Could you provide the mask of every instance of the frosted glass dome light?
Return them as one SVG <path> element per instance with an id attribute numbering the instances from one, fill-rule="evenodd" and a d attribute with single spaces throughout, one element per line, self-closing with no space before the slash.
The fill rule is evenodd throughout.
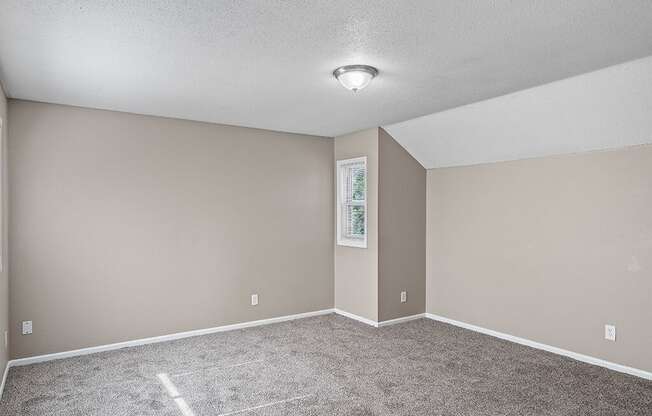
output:
<path id="1" fill-rule="evenodd" d="M 338 68 L 334 70 L 333 74 L 338 81 L 346 88 L 355 92 L 365 88 L 378 73 L 377 69 L 371 66 L 365 65 L 346 65 Z"/>

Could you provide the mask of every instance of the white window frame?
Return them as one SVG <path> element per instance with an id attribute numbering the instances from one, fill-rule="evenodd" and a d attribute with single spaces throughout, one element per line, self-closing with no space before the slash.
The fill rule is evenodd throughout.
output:
<path id="1" fill-rule="evenodd" d="M 368 234 L 368 211 L 367 207 L 368 203 L 368 181 L 367 156 L 341 160 L 336 161 L 337 179 L 337 245 L 342 246 L 361 248 L 367 248 Z M 342 235 L 342 224 L 343 204 L 344 180 L 342 167 L 355 163 L 363 163 L 365 170 L 365 181 L 364 204 L 364 231 L 365 229 L 364 239 L 355 239 L 347 238 Z"/>
<path id="2" fill-rule="evenodd" d="M 4 140 L 4 121 L 2 117 L 0 117 L 0 197 L 1 197 L 4 191 Z M 4 247 L 5 243 L 4 238 L 4 229 L 5 225 L 4 220 L 4 210 L 5 208 L 2 203 L 2 198 L 0 198 L 0 268 L 0 273 L 4 271 Z M 0 93 L 2 93 L 2 88 L 0 85 Z"/>

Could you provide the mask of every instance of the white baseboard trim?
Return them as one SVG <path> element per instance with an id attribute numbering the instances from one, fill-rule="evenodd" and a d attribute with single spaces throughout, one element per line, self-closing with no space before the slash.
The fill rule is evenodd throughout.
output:
<path id="1" fill-rule="evenodd" d="M 595 365 L 642 378 L 652 380 L 652 372 L 642 370 L 611 362 L 590 356 L 566 350 L 556 347 L 519 337 L 470 324 L 433 314 L 425 313 L 426 318 L 442 322 L 470 330 L 520 344 L 571 358 L 583 362 Z"/>
<path id="2" fill-rule="evenodd" d="M 374 327 L 385 326 L 422 318 L 425 314 L 420 314 L 381 322 L 377 322 L 339 309 L 326 309 L 315 311 L 240 323 L 210 328 L 202 329 L 121 342 L 85 348 L 61 352 L 10 360 L 7 364 L 4 373 L 2 384 L 0 387 L 0 396 L 9 368 L 12 367 L 21 366 L 84 355 L 125 348 L 169 341 L 215 333 L 283 322 L 293 320 L 335 313 L 364 323 Z"/>
<path id="3" fill-rule="evenodd" d="M 394 319 L 380 322 L 369 319 L 340 309 L 335 308 L 334 311 L 335 313 L 346 317 L 366 324 L 378 328 L 401 323 L 423 318 L 425 317 L 425 313 L 418 314 Z"/>
<path id="4" fill-rule="evenodd" d="M 6 363 L 5 368 L 3 374 L 2 380 L 0 384 L 0 400 L 1 400 L 3 395 L 4 389 L 6 382 L 7 377 L 10 366 L 10 361 Z"/>
<path id="5" fill-rule="evenodd" d="M 366 324 L 374 327 L 378 327 L 378 322 L 367 318 L 365 318 L 343 310 L 335 308 L 334 311 L 337 314 Z"/>
<path id="6" fill-rule="evenodd" d="M 11 360 L 7 363 L 7 368 L 11 367 L 20 366 L 72 357 L 125 348 L 168 341 L 209 334 L 253 327 L 283 322 L 293 320 L 323 315 L 334 313 L 334 309 L 326 309 L 322 310 L 309 312 L 240 323 L 210 328 L 194 330 L 165 335 L 128 341 L 74 350 L 30 357 Z"/>
<path id="7" fill-rule="evenodd" d="M 422 314 L 417 314 L 413 315 L 389 320 L 378 322 L 378 327 L 383 327 L 387 326 L 406 322 L 418 319 L 420 319 L 425 317 L 425 313 L 420 313 Z"/>

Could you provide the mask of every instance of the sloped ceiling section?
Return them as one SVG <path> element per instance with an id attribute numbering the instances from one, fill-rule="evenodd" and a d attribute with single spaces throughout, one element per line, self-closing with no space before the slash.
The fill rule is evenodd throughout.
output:
<path id="1" fill-rule="evenodd" d="M 286 131 L 331 136 L 392 123 L 482 100 L 623 62 L 652 55 L 652 0 L 529 0 L 460 1 L 456 0 L 318 0 L 296 1 L 270 0 L 232 1 L 199 0 L 173 1 L 1 0 L 0 5 L 0 76 L 11 97 L 17 98 Z M 336 66 L 359 63 L 377 66 L 381 74 L 367 89 L 356 94 L 342 88 L 331 75 Z"/>
<path id="2" fill-rule="evenodd" d="M 383 127 L 426 168 L 460 166 L 596 150 L 612 149 L 627 146 L 652 143 L 652 56 L 530 89 Z"/>

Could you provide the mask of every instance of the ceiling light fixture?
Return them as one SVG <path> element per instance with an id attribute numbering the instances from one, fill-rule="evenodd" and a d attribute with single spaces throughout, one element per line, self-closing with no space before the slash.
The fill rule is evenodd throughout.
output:
<path id="1" fill-rule="evenodd" d="M 356 92 L 366 87 L 374 77 L 378 75 L 378 70 L 372 66 L 364 65 L 348 65 L 337 68 L 333 72 L 333 74 L 338 81 L 346 88 L 355 92 Z"/>

